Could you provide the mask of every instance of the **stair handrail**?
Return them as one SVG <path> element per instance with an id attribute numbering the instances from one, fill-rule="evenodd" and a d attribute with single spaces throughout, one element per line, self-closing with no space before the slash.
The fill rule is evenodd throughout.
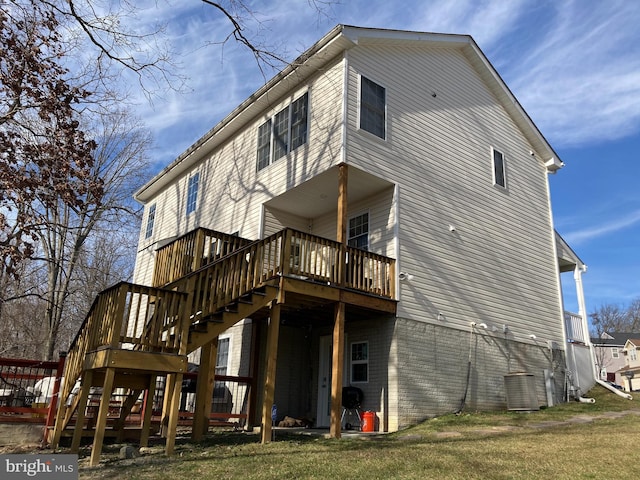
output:
<path id="1" fill-rule="evenodd" d="M 59 408 L 64 408 L 64 403 L 72 392 L 76 381 L 81 377 L 87 353 L 103 348 L 122 348 L 146 351 L 163 351 L 169 353 L 179 353 L 180 348 L 186 349 L 186 336 L 188 327 L 180 310 L 188 294 L 179 291 L 139 285 L 126 282 L 119 283 L 99 293 L 92 305 L 69 348 L 63 376 L 65 380 L 61 388 Z M 167 337 L 166 332 L 170 328 L 176 331 L 177 335 Z"/>
<path id="2" fill-rule="evenodd" d="M 239 298 L 279 276 L 292 276 L 357 290 L 394 299 L 394 279 L 395 260 L 381 255 L 351 247 L 345 249 L 339 242 L 289 228 L 285 228 L 261 240 L 257 240 L 226 255 L 164 286 L 193 293 L 191 303 L 187 306 L 193 324 L 215 313 Z M 344 283 L 339 275 L 340 268 L 344 268 L 346 272 Z"/>
<path id="3" fill-rule="evenodd" d="M 235 235 L 200 227 L 177 238 L 157 249 L 156 254 L 152 285 L 157 286 L 166 285 L 236 250 L 253 242 L 254 241 Z"/>

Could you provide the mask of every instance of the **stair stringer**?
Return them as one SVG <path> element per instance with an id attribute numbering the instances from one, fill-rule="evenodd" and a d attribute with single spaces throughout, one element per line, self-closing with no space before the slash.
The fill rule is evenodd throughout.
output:
<path id="1" fill-rule="evenodd" d="M 202 322 L 193 325 L 192 327 L 205 325 L 206 331 L 191 330 L 187 346 L 187 353 L 190 353 L 212 341 L 226 330 L 245 318 L 249 317 L 254 313 L 261 309 L 266 307 L 278 297 L 279 289 L 278 287 L 268 285 L 261 288 L 265 291 L 259 293 L 255 291 L 251 293 L 251 301 L 231 302 L 234 305 L 235 311 L 221 311 L 221 320 Z"/>

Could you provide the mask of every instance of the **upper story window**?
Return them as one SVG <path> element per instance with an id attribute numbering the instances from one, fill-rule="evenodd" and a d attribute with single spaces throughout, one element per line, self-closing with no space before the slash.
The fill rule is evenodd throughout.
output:
<path id="1" fill-rule="evenodd" d="M 493 179 L 495 185 L 497 185 L 506 188 L 505 160 L 504 155 L 499 151 L 492 148 Z"/>
<path id="2" fill-rule="evenodd" d="M 257 171 L 261 170 L 285 155 L 307 142 L 308 130 L 308 93 L 305 94 L 279 112 L 271 119 L 260 125 L 258 129 L 257 152 Z"/>
<path id="3" fill-rule="evenodd" d="M 197 172 L 191 176 L 188 181 L 186 212 L 187 215 L 195 211 L 197 204 L 198 189 L 199 183 L 199 172 Z"/>
<path id="4" fill-rule="evenodd" d="M 616 359 L 619 358 L 619 348 L 615 347 L 612 347 L 611 351 L 612 355 L 612 358 Z"/>
<path id="5" fill-rule="evenodd" d="M 365 213 L 349 218 L 348 235 L 348 245 L 357 248 L 368 250 L 369 246 L 369 213 Z"/>
<path id="6" fill-rule="evenodd" d="M 360 90 L 360 128 L 373 134 L 383 139 L 386 139 L 386 93 L 385 88 L 366 78 L 361 75 Z"/>
<path id="7" fill-rule="evenodd" d="M 154 202 L 149 208 L 148 212 L 146 228 L 145 233 L 145 239 L 147 239 L 151 237 L 153 233 L 155 218 L 156 209 L 156 205 Z"/>
<path id="8" fill-rule="evenodd" d="M 351 343 L 351 383 L 368 382 L 368 368 L 369 364 L 368 347 L 368 342 Z"/>
<path id="9" fill-rule="evenodd" d="M 630 360 L 634 362 L 637 360 L 637 355 L 636 348 L 632 346 L 629 350 Z"/>

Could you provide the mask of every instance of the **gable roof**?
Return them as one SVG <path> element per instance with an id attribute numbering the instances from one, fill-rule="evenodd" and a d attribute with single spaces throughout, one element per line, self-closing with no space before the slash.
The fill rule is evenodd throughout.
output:
<path id="1" fill-rule="evenodd" d="M 135 199 L 144 203 L 198 162 L 207 153 L 231 137 L 261 112 L 268 108 L 290 89 L 304 81 L 324 65 L 344 52 L 359 45 L 417 45 L 429 48 L 443 47 L 458 48 L 518 126 L 550 171 L 554 171 L 563 166 L 557 155 L 470 35 L 447 34 L 358 27 L 346 25 L 337 25 L 316 43 L 255 92 L 158 174 L 133 194 Z"/>
<path id="2" fill-rule="evenodd" d="M 635 339 L 640 339 L 640 333 L 636 332 L 634 333 L 618 332 L 606 332 L 607 337 L 597 338 L 599 337 L 591 337 L 591 343 L 596 346 L 609 346 L 613 347 L 617 346 L 621 347 L 625 345 L 627 341 L 631 340 L 635 342 L 633 343 L 640 346 L 640 343 L 634 343 L 636 342 L 640 342 L 640 340 L 632 340 Z"/>

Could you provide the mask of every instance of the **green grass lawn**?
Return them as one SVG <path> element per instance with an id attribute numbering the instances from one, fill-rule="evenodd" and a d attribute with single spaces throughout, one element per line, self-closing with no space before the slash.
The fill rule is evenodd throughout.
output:
<path id="1" fill-rule="evenodd" d="M 637 463 L 640 458 L 640 414 L 628 414 L 612 419 L 608 412 L 640 411 L 640 399 L 626 400 L 597 386 L 589 395 L 597 399 L 595 404 L 570 403 L 532 413 L 466 413 L 439 417 L 394 434 L 336 440 L 278 432 L 276 441 L 266 445 L 259 444 L 259 436 L 252 434 L 221 432 L 211 434 L 201 443 L 178 442 L 175 457 L 164 457 L 161 446 L 147 450 L 141 457 L 130 460 L 116 460 L 110 452 L 117 452 L 120 446 L 106 446 L 102 464 L 96 468 L 81 467 L 80 478 L 95 479 L 124 478 L 128 480 L 145 479 L 299 479 L 529 479 L 533 478 L 576 479 L 636 478 L 638 469 Z M 81 457 L 89 456 L 89 452 L 82 450 Z M 82 457 L 81 465 L 88 463 Z"/>

